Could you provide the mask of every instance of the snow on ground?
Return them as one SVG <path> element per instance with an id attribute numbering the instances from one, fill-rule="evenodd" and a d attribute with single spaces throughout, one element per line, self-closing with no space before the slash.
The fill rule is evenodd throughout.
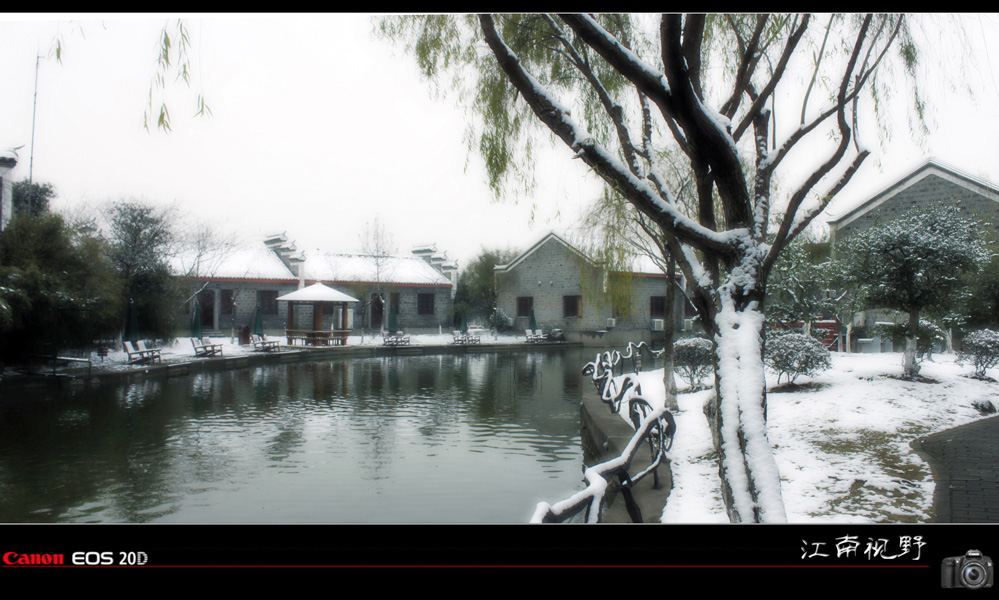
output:
<path id="1" fill-rule="evenodd" d="M 195 358 L 195 351 L 190 338 L 182 337 L 174 340 L 171 344 L 159 348 L 162 361 L 166 363 L 188 361 Z M 119 371 L 137 368 L 133 365 L 129 365 L 127 354 L 122 350 L 111 350 L 103 360 L 95 351 L 90 357 L 94 370 Z M 252 345 L 241 346 L 234 337 L 210 337 L 210 343 L 223 345 L 223 357 L 232 357 L 254 353 Z M 452 333 L 416 335 L 411 336 L 411 346 L 429 345 L 450 345 L 453 341 Z M 500 344 L 521 344 L 525 342 L 524 335 L 494 335 L 484 330 L 480 335 L 481 345 Z M 380 334 L 362 336 L 358 335 L 348 337 L 347 346 L 383 346 L 383 341 Z M 81 369 L 78 364 L 59 363 L 56 370 L 63 371 Z M 285 337 L 269 336 L 268 340 L 278 340 L 284 343 Z M 152 349 L 154 344 L 147 344 Z"/>
<path id="2" fill-rule="evenodd" d="M 984 418 L 971 404 L 976 401 L 989 401 L 999 405 L 999 383 L 971 379 L 972 366 L 955 364 L 954 355 L 934 355 L 934 362 L 923 362 L 920 381 L 902 381 L 902 355 L 898 353 L 868 354 L 832 353 L 833 369 L 813 378 L 798 377 L 797 387 L 775 387 L 777 378 L 768 372 L 768 436 L 774 450 L 782 482 L 781 488 L 789 523 L 852 522 L 925 522 L 930 520 L 934 485 L 928 465 L 908 445 L 915 438 Z M 679 394 L 680 413 L 676 415 L 677 431 L 669 456 L 675 485 L 661 519 L 665 522 L 700 523 L 727 522 L 719 488 L 717 464 L 708 424 L 702 410 L 714 391 Z M 661 370 L 641 374 L 643 396 L 651 403 L 661 405 L 664 399 Z"/>

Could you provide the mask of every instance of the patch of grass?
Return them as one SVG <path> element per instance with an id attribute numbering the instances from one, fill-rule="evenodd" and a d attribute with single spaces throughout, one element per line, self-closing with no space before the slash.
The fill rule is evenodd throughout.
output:
<path id="1" fill-rule="evenodd" d="M 811 392 L 820 390 L 830 386 L 826 383 L 816 382 L 810 382 L 802 384 L 788 383 L 778 386 L 776 386 L 768 390 L 768 393 L 784 393 Z"/>
<path id="2" fill-rule="evenodd" d="M 942 382 L 928 377 L 917 375 L 912 378 L 908 378 L 901 375 L 887 375 L 886 377 L 902 381 L 921 383 L 928 384 L 938 384 Z"/>
<path id="3" fill-rule="evenodd" d="M 927 480 L 929 473 L 925 466 L 907 460 L 909 452 L 901 450 L 913 437 L 929 431 L 925 425 L 908 423 L 897 432 L 888 432 L 869 430 L 850 432 L 827 430 L 828 438 L 811 442 L 821 451 L 833 455 L 845 456 L 860 455 L 865 463 L 871 464 L 871 471 L 889 476 L 894 484 L 893 489 L 884 489 L 861 479 L 853 480 L 848 491 L 830 501 L 828 514 L 847 514 L 868 517 L 876 522 L 891 523 L 911 523 L 925 521 L 925 493 L 919 484 Z"/>

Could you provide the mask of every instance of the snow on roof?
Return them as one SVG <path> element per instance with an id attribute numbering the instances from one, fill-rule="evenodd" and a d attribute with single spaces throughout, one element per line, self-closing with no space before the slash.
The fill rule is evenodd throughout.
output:
<path id="1" fill-rule="evenodd" d="M 529 256 L 550 241 L 555 240 L 592 265 L 596 266 L 596 262 L 588 256 L 568 242 L 556 232 L 552 231 L 548 233 L 527 250 L 505 265 L 497 265 L 493 270 L 504 272 L 514 268 Z M 665 275 L 662 271 L 649 256 L 639 255 L 632 261 L 631 272 L 638 275 Z"/>
<path id="2" fill-rule="evenodd" d="M 842 226 L 854 220 L 913 184 L 932 174 L 940 176 L 964 187 L 971 189 L 977 193 L 995 198 L 999 191 L 994 184 L 986 180 L 975 177 L 958 169 L 943 163 L 931 157 L 926 160 L 912 170 L 907 172 L 876 193 L 857 202 L 850 207 L 840 211 L 838 217 L 829 212 L 828 223 L 833 226 Z"/>
<path id="3" fill-rule="evenodd" d="M 317 302 L 358 302 L 358 300 L 348 295 L 331 288 L 320 283 L 317 283 L 281 296 L 276 299 L 280 301 Z"/>
<path id="4" fill-rule="evenodd" d="M 206 279 L 236 279 L 286 281 L 297 281 L 298 279 L 271 249 L 258 241 L 246 246 L 237 247 L 229 251 L 203 255 L 199 257 L 194 251 L 186 252 L 173 257 L 171 267 L 174 273 L 184 276 Z"/>
<path id="5" fill-rule="evenodd" d="M 308 281 L 371 283 L 378 282 L 396 284 L 450 286 L 452 282 L 420 257 L 337 254 L 320 252 L 311 254 L 306 264 L 305 276 Z"/>

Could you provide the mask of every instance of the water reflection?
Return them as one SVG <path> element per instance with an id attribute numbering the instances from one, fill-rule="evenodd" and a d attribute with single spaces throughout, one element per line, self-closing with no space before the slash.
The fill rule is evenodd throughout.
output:
<path id="1" fill-rule="evenodd" d="M 241 370 L 40 393 L 17 393 L 6 387 L 0 400 L 0 519 L 4 522 L 524 522 L 538 500 L 563 498 L 580 487 L 582 456 L 579 440 L 580 352 L 564 352 L 379 358 L 280 364 Z"/>

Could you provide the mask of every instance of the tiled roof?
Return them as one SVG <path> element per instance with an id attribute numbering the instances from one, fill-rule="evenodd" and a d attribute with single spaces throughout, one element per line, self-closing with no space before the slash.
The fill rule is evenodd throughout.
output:
<path id="1" fill-rule="evenodd" d="M 398 284 L 451 286 L 450 280 L 420 258 L 415 257 L 356 255 L 325 253 L 310 253 L 305 264 L 305 277 L 307 281 L 372 283 L 379 281 L 383 283 Z"/>
<path id="2" fill-rule="evenodd" d="M 297 281 L 298 279 L 285 265 L 275 253 L 259 242 L 236 248 L 229 252 L 199 258 L 191 252 L 174 257 L 171 265 L 174 273 L 184 276 L 192 276 L 197 278 L 262 280 L 285 281 Z"/>

